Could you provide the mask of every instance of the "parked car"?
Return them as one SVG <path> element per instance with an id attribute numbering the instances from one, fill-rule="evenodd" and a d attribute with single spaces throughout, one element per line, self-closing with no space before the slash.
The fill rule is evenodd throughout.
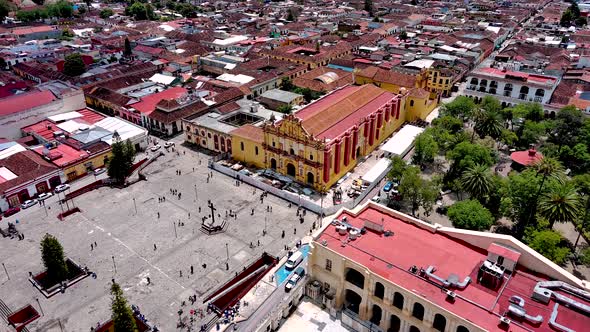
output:
<path id="1" fill-rule="evenodd" d="M 69 184 L 61 184 L 57 186 L 56 186 L 54 190 L 54 193 L 59 193 L 67 190 L 71 187 L 70 186 Z"/>
<path id="2" fill-rule="evenodd" d="M 45 192 L 47 193 L 42 193 L 38 195 L 38 199 L 39 201 L 43 201 L 47 199 L 52 196 L 54 195 L 50 192 Z"/>
<path id="3" fill-rule="evenodd" d="M 377 196 L 374 196 L 371 200 L 376 203 L 379 203 L 381 199 L 380 196 L 376 195 Z"/>
<path id="4" fill-rule="evenodd" d="M 31 199 L 33 200 L 27 200 L 21 204 L 21 209 L 26 209 L 38 203 L 39 202 L 35 199 Z"/>
<path id="5" fill-rule="evenodd" d="M 106 170 L 105 168 L 98 168 L 94 170 L 94 175 L 96 176 L 101 174 L 107 171 Z"/>
<path id="6" fill-rule="evenodd" d="M 285 286 L 285 291 L 288 292 L 293 288 L 294 288 L 297 283 L 301 278 L 299 275 L 295 274 L 287 281 L 287 282 Z"/>
<path id="7" fill-rule="evenodd" d="M 303 259 L 304 258 L 302 253 L 301 251 L 297 251 L 291 255 L 288 259 L 285 265 L 285 268 L 288 270 L 293 270 Z"/>
<path id="8" fill-rule="evenodd" d="M 161 147 L 162 146 L 158 144 L 153 146 L 149 149 L 153 152 L 158 151 Z"/>
<path id="9" fill-rule="evenodd" d="M 383 188 L 384 193 L 385 192 L 388 192 L 392 190 L 393 188 L 393 182 L 389 181 L 388 181 Z"/>
<path id="10" fill-rule="evenodd" d="M 20 207 L 16 206 L 8 209 L 3 213 L 4 217 L 8 217 L 15 214 L 21 210 Z"/>
<path id="11" fill-rule="evenodd" d="M 165 148 L 168 148 L 172 146 L 175 146 L 175 143 L 173 142 L 166 142 L 164 145 Z"/>

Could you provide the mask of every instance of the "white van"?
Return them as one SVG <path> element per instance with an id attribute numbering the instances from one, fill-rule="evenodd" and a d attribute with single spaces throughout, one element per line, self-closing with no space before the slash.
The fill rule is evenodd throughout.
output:
<path id="1" fill-rule="evenodd" d="M 293 270 L 303 259 L 303 254 L 299 251 L 297 251 L 291 255 L 288 259 L 285 265 L 286 269 L 289 270 Z"/>

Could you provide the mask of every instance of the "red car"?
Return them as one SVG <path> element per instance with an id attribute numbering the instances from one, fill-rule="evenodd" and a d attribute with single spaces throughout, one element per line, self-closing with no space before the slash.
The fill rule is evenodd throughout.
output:
<path id="1" fill-rule="evenodd" d="M 10 208 L 3 212 L 4 217 L 8 217 L 15 214 L 21 210 L 20 207 L 17 206 Z"/>

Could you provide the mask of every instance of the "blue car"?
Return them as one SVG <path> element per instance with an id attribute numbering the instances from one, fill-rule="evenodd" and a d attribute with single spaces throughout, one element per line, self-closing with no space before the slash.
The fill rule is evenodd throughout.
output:
<path id="1" fill-rule="evenodd" d="M 390 181 L 388 181 L 383 188 L 384 193 L 385 192 L 388 192 L 392 190 L 393 186 L 393 183 Z"/>

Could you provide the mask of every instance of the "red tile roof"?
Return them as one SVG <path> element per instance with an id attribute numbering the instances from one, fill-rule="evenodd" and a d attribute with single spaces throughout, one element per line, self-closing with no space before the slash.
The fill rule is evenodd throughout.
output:
<path id="1" fill-rule="evenodd" d="M 0 116 L 5 116 L 29 110 L 30 109 L 48 104 L 58 99 L 49 89 L 44 91 L 34 91 L 22 94 L 11 96 L 4 99 L 0 100 Z"/>
<path id="2" fill-rule="evenodd" d="M 45 160 L 32 151 L 24 151 L 10 156 L 4 159 L 0 160 L 0 167 L 5 167 L 17 176 L 16 178 L 0 183 L 0 192 L 5 193 L 6 190 L 25 184 L 40 177 L 48 175 L 58 170 L 58 168 Z"/>
<path id="3" fill-rule="evenodd" d="M 258 127 L 254 126 L 250 124 L 248 124 L 234 130 L 229 133 L 234 136 L 245 138 L 257 143 L 263 143 L 264 139 L 264 134 L 262 129 Z"/>
<path id="4" fill-rule="evenodd" d="M 380 211 L 369 204 L 356 214 L 348 211 L 342 212 L 336 219 L 346 216 L 348 223 L 357 228 L 364 228 L 366 220 L 384 226 L 384 230 L 392 231 L 391 237 L 369 230 L 357 238 L 342 245 L 347 236 L 339 235 L 335 225 L 330 225 L 315 239 L 316 245 L 325 247 L 365 267 L 381 277 L 418 296 L 459 316 L 488 331 L 500 331 L 499 316 L 507 312 L 510 296 L 517 295 L 526 300 L 525 308 L 527 315 L 534 316 L 540 314 L 544 318 L 542 323 L 534 325 L 528 321 L 508 316 L 512 321 L 509 330 L 521 332 L 528 331 L 554 331 L 548 323 L 555 303 L 544 304 L 531 299 L 532 292 L 537 282 L 547 280 L 545 276 L 535 274 L 518 265 L 510 277 L 504 276 L 502 287 L 496 290 L 483 286 L 477 281 L 479 268 L 487 256 L 487 251 L 469 244 L 444 233 L 431 231 L 414 223 L 401 220 L 395 215 Z M 460 281 L 469 276 L 472 280 L 464 290 L 452 288 L 457 295 L 456 301 L 450 301 L 434 280 L 427 281 L 415 274 L 408 271 L 412 266 L 425 269 L 429 266 L 434 266 L 439 277 L 446 278 L 452 274 L 458 275 Z M 559 306 L 558 322 L 576 331 L 585 331 L 590 324 L 590 316 L 580 313 L 566 306 Z M 588 305 L 588 301 L 569 295 L 565 295 Z"/>
<path id="5" fill-rule="evenodd" d="M 176 99 L 186 94 L 187 90 L 182 87 L 173 87 L 168 89 L 161 92 L 156 93 L 140 98 L 142 100 L 129 106 L 132 107 L 144 114 L 148 115 L 156 109 L 156 105 L 162 100 L 166 99 Z"/>
<path id="6" fill-rule="evenodd" d="M 333 139 L 341 135 L 358 123 L 363 118 L 367 116 L 397 96 L 373 85 L 368 84 L 361 86 L 348 86 L 326 96 L 302 109 L 295 113 L 296 117 L 302 120 L 302 125 L 306 130 L 309 133 L 320 139 Z"/>
<path id="7" fill-rule="evenodd" d="M 539 161 L 543 158 L 543 155 L 539 152 L 533 149 L 529 149 L 531 150 L 523 151 L 517 151 L 512 153 L 510 157 L 515 162 L 521 165 L 527 166 L 532 165 Z"/>

